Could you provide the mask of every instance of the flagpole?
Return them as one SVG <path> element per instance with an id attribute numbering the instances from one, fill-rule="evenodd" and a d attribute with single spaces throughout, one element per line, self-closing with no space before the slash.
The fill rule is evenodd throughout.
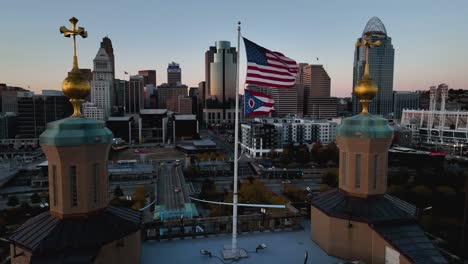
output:
<path id="1" fill-rule="evenodd" d="M 234 150 L 234 167 L 233 200 L 233 206 L 232 229 L 232 254 L 238 258 L 237 241 L 237 227 L 238 191 L 238 159 L 239 129 L 239 80 L 240 58 L 240 41 L 241 23 L 239 20 L 237 31 L 238 29 L 237 58 L 237 64 L 236 83 L 236 87 L 235 118 L 235 128 L 234 135 L 235 133 Z"/>

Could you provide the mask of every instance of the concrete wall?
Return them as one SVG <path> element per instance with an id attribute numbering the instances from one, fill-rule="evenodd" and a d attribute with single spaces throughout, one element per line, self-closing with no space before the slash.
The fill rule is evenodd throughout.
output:
<path id="1" fill-rule="evenodd" d="M 318 209 L 312 206 L 311 211 L 311 234 L 312 240 L 318 244 L 327 254 L 341 258 L 352 260 L 360 260 L 365 262 L 374 264 L 385 263 L 385 246 L 397 250 L 392 246 L 366 223 L 354 221 L 349 221 L 345 219 L 330 217 Z M 400 253 L 400 263 L 403 264 L 413 263 Z"/>
<path id="2" fill-rule="evenodd" d="M 94 264 L 104 264 L 109 263 L 116 264 L 123 263 L 121 264 L 130 263 L 140 263 L 141 245 L 141 235 L 140 231 L 138 231 L 118 241 L 115 241 L 103 246 L 95 260 Z"/>

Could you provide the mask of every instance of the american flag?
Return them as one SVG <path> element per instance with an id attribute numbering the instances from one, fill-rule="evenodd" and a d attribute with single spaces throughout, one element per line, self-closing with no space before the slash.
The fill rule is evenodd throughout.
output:
<path id="1" fill-rule="evenodd" d="M 246 83 L 275 88 L 291 88 L 295 85 L 296 76 L 298 72 L 298 66 L 296 62 L 281 53 L 269 50 L 260 46 L 243 37 L 247 55 L 247 72 Z"/>

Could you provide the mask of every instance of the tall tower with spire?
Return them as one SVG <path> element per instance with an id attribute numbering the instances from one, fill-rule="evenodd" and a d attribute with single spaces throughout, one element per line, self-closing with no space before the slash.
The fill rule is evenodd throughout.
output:
<path id="1" fill-rule="evenodd" d="M 11 244 L 11 263 L 139 263 L 141 242 L 140 235 L 140 213 L 132 210 L 108 206 L 108 183 L 107 166 L 108 154 L 113 133 L 106 128 L 104 122 L 82 117 L 81 105 L 90 92 L 90 84 L 78 67 L 75 38 L 80 35 L 84 38 L 88 35 L 84 29 L 76 26 L 78 19 L 71 18 L 72 29 L 61 27 L 60 31 L 67 37 L 73 37 L 74 52 L 72 69 L 62 84 L 62 91 L 69 97 L 75 111 L 71 117 L 49 123 L 40 138 L 40 143 L 48 161 L 50 210 L 32 218 L 9 237 Z"/>
<path id="2" fill-rule="evenodd" d="M 314 198 L 311 203 L 311 238 L 330 255 L 350 260 L 360 260 L 366 263 L 447 263 L 425 235 L 423 230 L 417 225 L 417 211 L 414 206 L 387 194 L 387 174 L 388 152 L 393 136 L 393 132 L 386 119 L 369 114 L 369 107 L 372 103 L 372 99 L 378 94 L 379 88 L 371 77 L 372 69 L 367 61 L 371 49 L 382 45 L 381 41 L 373 39 L 371 34 L 366 34 L 355 45 L 363 49 L 366 63 L 362 77 L 354 88 L 354 94 L 359 100 L 362 110 L 360 114 L 344 119 L 342 123 L 337 130 L 337 141 L 339 148 L 340 161 L 339 172 L 339 187 L 324 193 Z"/>

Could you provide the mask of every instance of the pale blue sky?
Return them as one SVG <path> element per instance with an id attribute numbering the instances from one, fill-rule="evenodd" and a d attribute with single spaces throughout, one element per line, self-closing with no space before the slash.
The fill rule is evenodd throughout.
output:
<path id="1" fill-rule="evenodd" d="M 172 61 L 181 63 L 183 82 L 190 86 L 195 86 L 204 79 L 204 51 L 217 40 L 228 40 L 236 46 L 236 22 L 241 19 L 243 26 L 243 35 L 265 47 L 282 52 L 299 62 L 316 63 L 315 58 L 319 57 L 332 79 L 332 94 L 339 96 L 348 96 L 352 88 L 352 67 L 354 44 L 370 17 L 377 16 L 384 22 L 395 49 L 395 65 L 394 90 L 427 89 L 430 85 L 446 81 L 450 87 L 468 89 L 468 1 L 460 0 L 401 0 L 371 1 L 325 0 L 321 1 L 305 0 L 267 0 L 263 1 L 247 0 L 234 1 L 214 0 L 175 0 L 157 1 L 83 0 L 79 1 L 41 0 L 0 0 L 0 81 L 12 85 L 27 87 L 37 92 L 43 89 L 60 89 L 60 85 L 72 63 L 71 41 L 60 35 L 58 29 L 61 25 L 69 26 L 68 19 L 74 15 L 80 20 L 79 24 L 88 30 L 89 39 L 79 40 L 78 47 L 79 63 L 81 68 L 90 68 L 102 37 L 107 35 L 112 39 L 116 58 L 116 77 L 125 78 L 123 71 L 135 73 L 140 69 L 157 69 L 158 84 L 166 81 L 166 64 Z M 241 81 L 245 74 L 245 53 L 242 46 L 241 55 Z"/>

